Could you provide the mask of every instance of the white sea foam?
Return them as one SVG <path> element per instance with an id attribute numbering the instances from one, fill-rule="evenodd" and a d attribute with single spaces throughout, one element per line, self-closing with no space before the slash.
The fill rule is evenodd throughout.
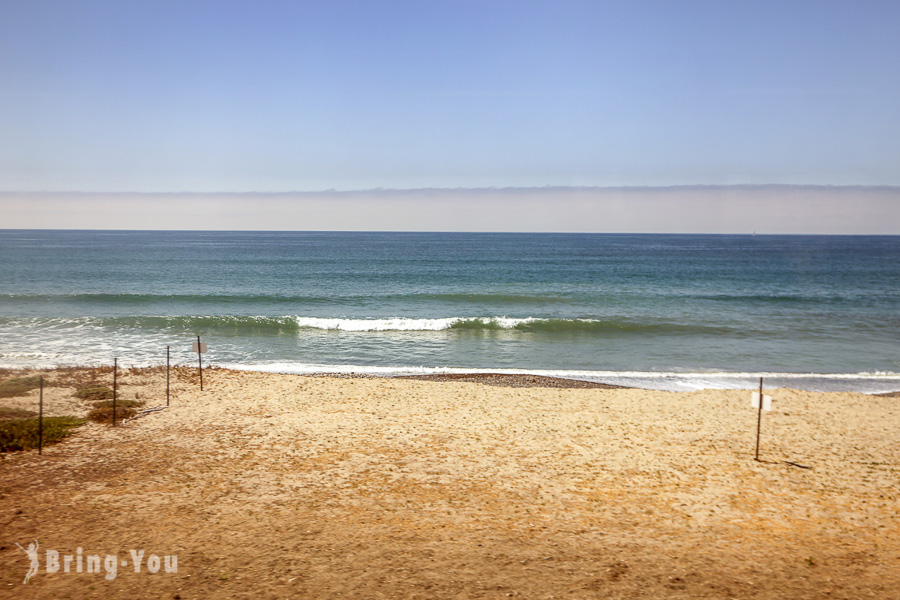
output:
<path id="1" fill-rule="evenodd" d="M 356 319 L 297 317 L 296 320 L 299 327 L 327 330 L 354 331 L 438 331 L 450 329 L 456 324 L 466 322 L 480 323 L 486 326 L 494 325 L 504 329 L 511 329 L 521 324 L 534 322 L 536 318 L 480 317 L 474 317 L 424 318 L 420 319 L 404 317 L 397 317 L 377 319 Z"/>
<path id="2" fill-rule="evenodd" d="M 434 331 L 447 329 L 461 319 L 455 318 L 431 319 L 394 318 L 382 319 L 349 319 L 329 318 L 297 317 L 297 323 L 302 328 L 309 328 L 327 330 L 356 331 L 422 331 L 429 330 Z"/>

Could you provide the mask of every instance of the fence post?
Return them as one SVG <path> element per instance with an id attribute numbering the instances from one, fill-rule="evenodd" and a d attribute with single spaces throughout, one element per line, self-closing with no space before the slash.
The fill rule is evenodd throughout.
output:
<path id="1" fill-rule="evenodd" d="M 114 384 L 113 393 L 114 391 L 113 403 L 112 426 L 115 427 L 116 425 L 116 417 L 117 395 L 117 357 L 114 360 Z"/>
<path id="2" fill-rule="evenodd" d="M 760 380 L 759 393 L 759 402 L 758 417 L 757 430 L 756 445 L 755 460 L 759 462 L 759 449 L 760 441 L 761 421 L 764 401 L 763 390 L 763 379 L 761 376 Z"/>
<path id="3" fill-rule="evenodd" d="M 198 356 L 199 371 L 200 387 L 200 391 L 203 391 L 202 364 L 202 353 L 201 349 L 202 349 L 200 340 L 200 336 L 198 334 L 197 338 Z"/>
<path id="4" fill-rule="evenodd" d="M 38 433 L 39 439 L 39 455 L 42 454 L 43 421 L 43 375 L 40 378 L 39 413 Z"/>

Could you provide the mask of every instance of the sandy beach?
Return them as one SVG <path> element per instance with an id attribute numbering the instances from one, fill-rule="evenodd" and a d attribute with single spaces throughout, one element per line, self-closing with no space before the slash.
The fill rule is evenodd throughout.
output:
<path id="1" fill-rule="evenodd" d="M 900 527 L 897 479 L 900 468 L 900 410 L 895 397 L 773 389 L 774 409 L 763 416 L 761 462 L 754 460 L 757 415 L 745 390 L 710 390 L 687 393 L 554 386 L 552 381 L 447 380 L 311 377 L 213 369 L 205 372 L 203 393 L 192 370 L 182 369 L 175 374 L 170 407 L 116 427 L 89 423 L 71 437 L 43 451 L 0 454 L 0 597 L 17 598 L 888 598 L 900 596 Z M 165 373 L 159 370 L 134 370 L 119 374 L 121 397 L 165 405 Z M 79 546 L 85 555 L 114 556 L 115 573 L 46 572 L 45 550 L 76 556 Z M 89 404 L 71 397 L 71 386 L 47 387 L 46 414 L 84 414 Z M 37 539 L 40 547 L 38 572 L 23 586 L 30 561 L 19 547 Z M 177 557 L 177 572 L 148 572 L 149 555 Z M 37 409 L 37 390 L 24 397 L 0 399 L 0 406 Z M 131 550 L 145 552 L 142 572 L 134 572 Z"/>

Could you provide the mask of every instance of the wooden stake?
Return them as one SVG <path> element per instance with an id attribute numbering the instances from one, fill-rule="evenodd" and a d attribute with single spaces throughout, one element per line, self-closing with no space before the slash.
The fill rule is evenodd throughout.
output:
<path id="1" fill-rule="evenodd" d="M 117 395 L 117 357 L 114 360 L 114 386 L 113 390 L 114 394 L 113 401 L 113 405 L 112 426 L 115 427 L 116 425 L 116 417 Z"/>
<path id="2" fill-rule="evenodd" d="M 40 379 L 39 412 L 39 426 L 38 430 L 39 438 L 39 455 L 42 454 L 42 446 L 43 428 L 42 424 L 43 420 L 43 378 L 41 375 Z"/>
<path id="3" fill-rule="evenodd" d="M 760 380 L 759 395 L 759 404 L 758 417 L 757 430 L 756 445 L 755 460 L 759 461 L 760 432 L 761 430 L 761 421 L 763 409 L 764 400 L 763 393 L 763 379 L 761 376 Z"/>
<path id="4" fill-rule="evenodd" d="M 170 348 L 171 347 L 167 346 L 167 371 L 166 369 L 167 381 L 166 393 L 167 401 L 167 406 L 169 406 L 170 388 Z"/>
<path id="5" fill-rule="evenodd" d="M 202 355 L 200 341 L 200 337 L 198 334 L 197 339 L 198 361 L 199 367 L 200 391 L 203 391 L 202 366 Z"/>

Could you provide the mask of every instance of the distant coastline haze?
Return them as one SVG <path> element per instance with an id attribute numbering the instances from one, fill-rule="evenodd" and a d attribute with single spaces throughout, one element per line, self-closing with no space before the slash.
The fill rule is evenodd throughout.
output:
<path id="1" fill-rule="evenodd" d="M 0 193 L 0 229 L 245 230 L 334 231 L 431 231 L 657 233 L 837 234 L 888 235 L 900 233 L 900 186 L 676 186 L 672 187 L 579 188 L 569 187 L 474 189 L 434 189 L 258 193 L 182 194 L 136 193 Z"/>

